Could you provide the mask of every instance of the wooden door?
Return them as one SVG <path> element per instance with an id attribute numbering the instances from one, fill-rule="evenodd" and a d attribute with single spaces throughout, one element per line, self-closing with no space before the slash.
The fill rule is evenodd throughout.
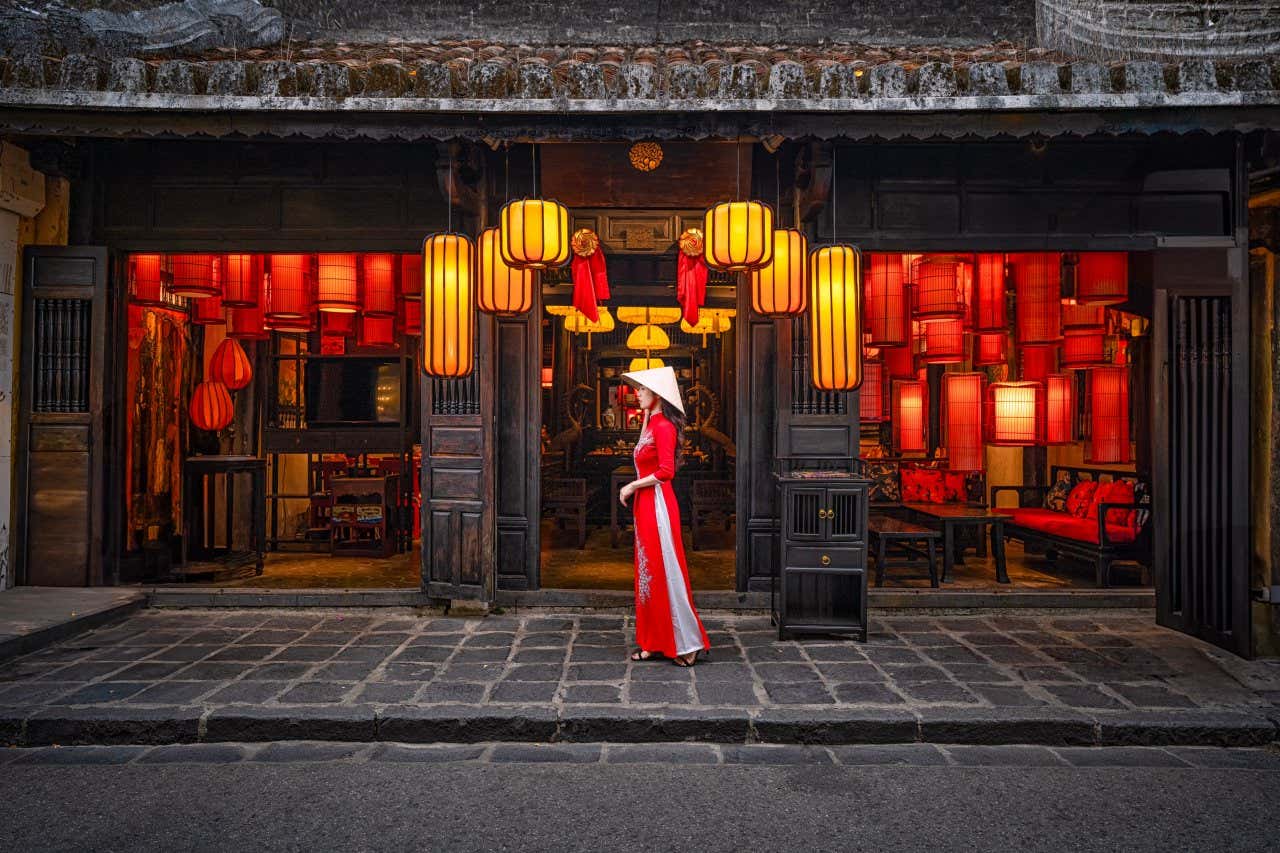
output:
<path id="1" fill-rule="evenodd" d="M 492 321 L 494 328 L 493 386 L 495 390 L 493 432 L 496 444 L 494 451 L 494 507 L 496 518 L 496 578 L 498 588 L 523 590 L 539 588 L 540 556 L 540 412 L 541 314 L 540 304 L 535 304 L 532 310 L 516 318 L 496 318 Z"/>
<path id="2" fill-rule="evenodd" d="M 15 549 L 19 583 L 36 586 L 84 586 L 104 583 L 103 551 L 103 395 L 108 274 L 108 251 L 100 247 L 31 247 L 25 250 L 17 478 Z"/>

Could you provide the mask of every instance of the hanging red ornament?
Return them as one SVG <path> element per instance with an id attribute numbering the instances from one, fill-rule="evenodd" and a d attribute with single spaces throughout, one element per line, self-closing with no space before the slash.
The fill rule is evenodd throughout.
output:
<path id="1" fill-rule="evenodd" d="M 1127 367 L 1108 366 L 1091 368 L 1088 372 L 1090 407 L 1089 419 L 1090 434 L 1085 453 L 1085 462 L 1092 464 L 1128 464 L 1131 460 L 1129 401 L 1129 371 Z"/>
<path id="2" fill-rule="evenodd" d="M 1076 270 L 1076 298 L 1079 303 L 1089 305 L 1115 305 L 1126 301 L 1128 297 L 1128 255 L 1124 252 L 1086 252 L 1078 255 Z"/>
<path id="3" fill-rule="evenodd" d="M 1062 367 L 1075 369 L 1104 364 L 1106 360 L 1105 353 L 1105 337 L 1102 331 L 1079 330 L 1065 332 L 1062 350 Z"/>
<path id="4" fill-rule="evenodd" d="M 222 275 L 222 303 L 228 307 L 252 307 L 258 305 L 261 299 L 263 268 L 261 256 L 247 254 L 230 254 L 223 256 Z"/>
<path id="5" fill-rule="evenodd" d="M 966 336 L 962 320 L 957 318 L 922 323 L 923 329 L 924 348 L 921 353 L 922 359 L 926 364 L 947 364 L 964 362 L 966 355 Z"/>
<path id="6" fill-rule="evenodd" d="M 708 270 L 704 255 L 705 239 L 702 230 L 691 226 L 682 232 L 677 241 L 679 250 L 677 258 L 677 300 L 684 310 L 683 319 L 691 325 L 697 325 L 699 310 L 705 299 Z"/>
<path id="7" fill-rule="evenodd" d="M 421 301 L 423 297 L 424 286 L 422 254 L 418 253 L 400 255 L 400 268 L 399 283 L 401 296 L 406 300 L 415 301 Z"/>
<path id="8" fill-rule="evenodd" d="M 265 324 L 265 313 L 268 301 L 266 293 L 266 283 L 264 275 L 257 278 L 257 295 L 256 304 L 244 307 L 233 307 L 228 310 L 228 336 L 242 340 L 268 340 L 271 335 Z"/>
<path id="9" fill-rule="evenodd" d="M 884 372 L 884 366 L 881 362 L 864 362 L 863 371 L 863 381 L 859 391 L 859 417 L 861 422 L 868 423 L 879 423 L 885 421 L 884 401 L 885 397 Z"/>
<path id="10" fill-rule="evenodd" d="M 949 255 L 926 255 L 920 260 L 912 292 L 915 319 L 925 322 L 941 321 L 954 319 L 963 320 L 965 313 L 962 290 L 963 278 L 961 269 L 962 259 Z"/>
<path id="11" fill-rule="evenodd" d="M 571 270 L 573 285 L 573 303 L 575 308 L 593 323 L 599 321 L 598 303 L 610 297 L 605 256 L 598 236 L 592 229 L 582 228 L 574 232 L 569 243 L 572 249 Z"/>
<path id="12" fill-rule="evenodd" d="M 218 345 L 210 361 L 208 373 L 209 378 L 223 384 L 231 391 L 239 390 L 247 386 L 252 380 L 252 366 L 241 344 L 235 338 L 226 338 Z"/>
<path id="13" fill-rule="evenodd" d="M 191 322 L 198 325 L 223 325 L 226 321 L 222 298 L 217 295 L 205 298 L 191 301 Z"/>
<path id="14" fill-rule="evenodd" d="M 985 253 L 976 255 L 976 284 L 974 322 L 975 330 L 979 332 L 1004 332 L 1008 327 L 1006 292 L 1005 258 L 1004 254 L 993 254 Z"/>
<path id="15" fill-rule="evenodd" d="M 171 257 L 172 277 L 169 290 L 172 295 L 194 299 L 201 299 L 218 295 L 221 291 L 218 276 L 217 255 L 175 255 Z"/>
<path id="16" fill-rule="evenodd" d="M 1046 409 L 1045 426 L 1045 444 L 1050 445 L 1064 445 L 1073 443 L 1076 417 L 1075 392 L 1075 379 L 1072 374 L 1054 373 L 1046 377 L 1045 405 Z"/>
<path id="17" fill-rule="evenodd" d="M 865 275 L 865 323 L 870 345 L 887 347 L 906 345 L 910 338 L 910 311 L 909 292 L 903 272 L 903 265 L 900 255 L 875 253 L 871 254 Z"/>
<path id="18" fill-rule="evenodd" d="M 1018 348 L 1019 360 L 1019 379 L 1024 381 L 1037 382 L 1044 382 L 1047 375 L 1056 371 L 1057 367 L 1057 347 L 1052 345 L 1044 346 L 1022 346 Z"/>
<path id="19" fill-rule="evenodd" d="M 201 431 L 216 432 L 222 430 L 230 424 L 234 416 L 234 407 L 228 388 L 221 382 L 214 380 L 208 380 L 198 384 L 194 390 L 189 409 L 192 424 Z"/>
<path id="20" fill-rule="evenodd" d="M 357 315 L 353 313 L 345 313 L 325 312 L 320 315 L 322 334 L 331 337 L 344 337 L 353 336 L 356 332 L 356 321 Z"/>
<path id="21" fill-rule="evenodd" d="M 914 355 L 910 345 L 895 347 L 881 347 L 881 360 L 885 367 L 887 379 L 912 379 L 915 375 Z"/>
<path id="22" fill-rule="evenodd" d="M 1044 401 L 1045 385 L 1039 382 L 1019 381 L 1015 382 L 994 382 L 987 386 L 986 397 L 986 411 L 984 415 L 988 443 L 997 446 L 1033 446 L 1044 442 Z"/>
<path id="23" fill-rule="evenodd" d="M 290 320 L 296 321 L 308 316 L 312 309 L 310 281 L 310 256 L 294 254 L 275 254 L 270 256 L 270 270 L 267 279 L 267 303 L 266 318 L 273 321 Z"/>
<path id="24" fill-rule="evenodd" d="M 941 391 L 943 443 L 947 450 L 947 464 L 950 469 L 962 471 L 982 470 L 985 466 L 982 418 L 984 375 L 980 373 L 953 373 L 943 373 Z"/>
<path id="25" fill-rule="evenodd" d="M 395 319 L 391 317 L 372 317 L 361 315 L 359 323 L 358 343 L 360 347 L 385 349 L 396 348 L 397 344 L 395 333 Z"/>
<path id="26" fill-rule="evenodd" d="M 926 452 L 928 442 L 928 386 L 925 380 L 894 380 L 891 385 L 891 436 L 893 451 L 898 454 L 909 452 Z"/>
<path id="27" fill-rule="evenodd" d="M 318 254 L 318 265 L 317 288 L 314 303 L 320 312 L 352 313 L 360 309 L 356 254 Z"/>
<path id="28" fill-rule="evenodd" d="M 136 304 L 161 306 L 165 304 L 162 289 L 163 256 L 157 254 L 136 254 L 129 257 L 129 284 L 130 300 Z"/>
<path id="29" fill-rule="evenodd" d="M 992 366 L 1007 363 L 1008 332 L 980 332 L 975 335 L 973 361 L 975 366 Z"/>
<path id="30" fill-rule="evenodd" d="M 1106 325 L 1105 319 L 1106 307 L 1101 305 L 1087 305 L 1081 304 L 1076 301 L 1063 301 L 1062 306 L 1062 328 L 1064 332 L 1072 330 L 1104 330 Z"/>
<path id="31" fill-rule="evenodd" d="M 396 257 L 389 254 L 366 254 L 361 257 L 361 268 L 363 275 L 361 290 L 361 311 L 364 315 L 392 317 L 396 316 L 397 306 Z"/>
<path id="32" fill-rule="evenodd" d="M 1056 343 L 1062 339 L 1061 324 L 1061 256 L 1056 253 L 1022 253 L 1009 256 L 1014 278 L 1017 344 L 1045 344 Z"/>
<path id="33" fill-rule="evenodd" d="M 422 329 L 422 307 L 420 303 L 407 300 L 400 300 L 400 306 L 399 319 L 400 325 L 405 335 L 417 337 L 421 335 Z"/>

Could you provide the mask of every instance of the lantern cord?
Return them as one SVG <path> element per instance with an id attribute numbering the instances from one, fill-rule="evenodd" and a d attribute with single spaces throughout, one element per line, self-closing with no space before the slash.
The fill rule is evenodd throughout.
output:
<path id="1" fill-rule="evenodd" d="M 833 245 L 837 241 L 836 230 L 836 195 L 837 177 L 836 172 L 837 144 L 833 141 L 832 146 L 831 181 L 831 190 L 830 194 L 832 217 L 832 241 Z"/>
<path id="2" fill-rule="evenodd" d="M 452 232 L 452 211 L 453 207 L 452 186 L 452 151 L 450 150 L 447 155 L 448 159 L 447 186 L 448 205 L 447 218 L 447 231 Z"/>
<path id="3" fill-rule="evenodd" d="M 736 164 L 735 167 L 735 195 L 734 200 L 737 201 L 741 199 L 740 177 L 741 143 L 739 138 L 735 143 Z"/>
<path id="4" fill-rule="evenodd" d="M 510 175 L 510 150 L 508 146 L 504 153 L 504 202 L 510 201 L 510 183 L 509 179 Z"/>
<path id="5" fill-rule="evenodd" d="M 780 201 L 780 159 L 775 151 L 775 206 L 777 213 L 779 225 L 782 225 L 782 213 Z"/>

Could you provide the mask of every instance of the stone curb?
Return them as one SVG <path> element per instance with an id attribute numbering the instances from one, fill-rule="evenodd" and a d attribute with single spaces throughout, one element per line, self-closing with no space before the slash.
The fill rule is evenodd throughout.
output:
<path id="1" fill-rule="evenodd" d="M 16 746 L 63 744 L 95 745 L 291 741 L 399 742 L 406 743 L 564 742 L 665 743 L 673 742 L 805 744 L 815 745 L 925 743 L 945 744 L 1077 746 L 1262 746 L 1279 741 L 1276 721 L 1261 714 L 1214 712 L 1086 714 L 1068 709 L 923 709 L 919 711 L 819 710 L 768 708 L 750 711 L 579 707 L 515 706 L 454 706 L 226 707 L 207 711 L 191 708 L 0 709 L 0 743 Z"/>

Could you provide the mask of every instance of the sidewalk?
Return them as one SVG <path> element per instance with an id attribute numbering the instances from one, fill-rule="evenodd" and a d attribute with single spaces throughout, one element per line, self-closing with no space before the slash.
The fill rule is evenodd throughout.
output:
<path id="1" fill-rule="evenodd" d="M 116 588 L 76 588 L 18 587 L 0 592 L 0 662 L 74 635 L 91 628 L 113 622 L 143 607 L 147 596 L 139 590 Z"/>
<path id="2" fill-rule="evenodd" d="M 714 651 L 692 671 L 662 661 L 631 663 L 628 618 L 617 615 L 504 615 L 473 619 L 420 617 L 402 611 L 150 610 L 0 666 L 0 741 L 21 745 L 317 740 L 418 742 L 557 741 L 768 743 L 1030 743 L 1046 745 L 1260 745 L 1275 742 L 1280 714 L 1280 663 L 1243 661 L 1191 638 L 1155 627 L 1151 613 L 1075 612 L 1069 615 L 995 613 L 979 616 L 875 616 L 869 643 L 822 640 L 778 642 L 765 617 L 706 615 Z"/>

